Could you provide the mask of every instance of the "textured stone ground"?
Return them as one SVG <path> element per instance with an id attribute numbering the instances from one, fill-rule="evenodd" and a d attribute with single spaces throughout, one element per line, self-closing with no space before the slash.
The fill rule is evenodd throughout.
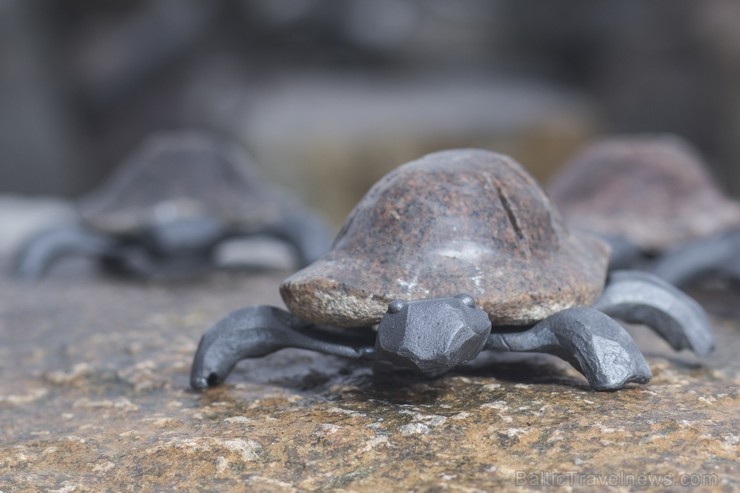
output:
<path id="1" fill-rule="evenodd" d="M 188 390 L 189 364 L 202 330 L 232 309 L 254 303 L 280 304 L 276 289 L 284 274 L 218 275 L 197 284 L 168 286 L 88 279 L 49 279 L 35 285 L 0 282 L 0 491 L 95 491 L 492 491 L 504 486 L 528 490 L 561 483 L 585 491 L 596 481 L 608 481 L 614 489 L 641 489 L 644 481 L 657 481 L 660 490 L 674 490 L 682 479 L 712 485 L 714 490 L 728 491 L 740 489 L 740 360 L 740 324 L 726 315 L 715 319 L 718 347 L 714 356 L 700 364 L 691 354 L 677 354 L 641 327 L 634 330 L 655 375 L 651 384 L 609 393 L 592 392 L 578 374 L 556 359 L 523 357 L 488 360 L 466 370 L 437 379 L 373 373 L 373 368 L 297 350 L 287 350 L 263 359 L 242 362 L 223 387 L 200 394 Z M 714 304 L 728 308 L 732 297 Z"/>

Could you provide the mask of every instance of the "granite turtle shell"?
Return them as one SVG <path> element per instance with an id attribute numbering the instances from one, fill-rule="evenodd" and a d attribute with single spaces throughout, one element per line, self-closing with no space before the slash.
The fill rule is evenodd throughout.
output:
<path id="1" fill-rule="evenodd" d="M 176 219 L 207 215 L 219 219 L 226 229 L 248 230 L 251 226 L 280 221 L 296 207 L 285 195 L 265 183 L 249 155 L 231 141 L 206 133 L 194 131 L 190 132 L 161 133 L 151 137 L 131 155 L 108 181 L 79 202 L 79 211 L 82 219 L 89 227 L 107 234 L 123 236 L 133 235 L 146 226 Z"/>
<path id="2" fill-rule="evenodd" d="M 689 241 L 719 233 L 740 226 L 740 206 L 723 195 L 712 179 L 705 164 L 695 149 L 681 138 L 667 136 L 636 136 L 609 138 L 590 145 L 568 162 L 547 188 L 548 193 L 569 225 L 609 237 L 622 237 L 645 251 L 658 252 Z"/>
<path id="3" fill-rule="evenodd" d="M 396 299 L 409 300 L 448 296 L 452 293 L 470 293 L 495 325 L 531 324 L 570 307 L 592 305 L 604 288 L 609 253 L 607 245 L 593 236 L 569 230 L 536 182 L 510 157 L 483 150 L 467 149 L 438 152 L 398 167 L 374 185 L 350 214 L 335 240 L 331 251 L 312 264 L 288 278 L 280 287 L 283 300 L 294 315 L 312 323 L 344 327 L 365 326 L 378 323 L 387 311 L 389 302 Z"/>

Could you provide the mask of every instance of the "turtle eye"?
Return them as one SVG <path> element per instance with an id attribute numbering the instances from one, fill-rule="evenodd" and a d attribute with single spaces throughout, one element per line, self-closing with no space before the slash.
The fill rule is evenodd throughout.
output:
<path id="1" fill-rule="evenodd" d="M 401 311 L 406 305 L 406 303 L 402 300 L 394 300 L 388 304 L 388 313 L 397 313 Z"/>
<path id="2" fill-rule="evenodd" d="M 475 307 L 475 300 L 470 295 L 466 294 L 459 294 L 454 297 L 458 299 L 459 299 L 462 303 L 470 307 Z"/>

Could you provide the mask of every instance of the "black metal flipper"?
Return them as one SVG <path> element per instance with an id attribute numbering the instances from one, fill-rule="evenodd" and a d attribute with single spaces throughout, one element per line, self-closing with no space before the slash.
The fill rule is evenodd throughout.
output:
<path id="1" fill-rule="evenodd" d="M 617 271 L 610 274 L 606 287 L 601 297 L 592 307 L 610 316 L 629 323 L 637 323 L 649 326 L 676 350 L 689 349 L 700 356 L 706 356 L 713 350 L 714 342 L 708 317 L 702 307 L 693 299 L 675 287 L 649 273 L 634 271 Z"/>
<path id="2" fill-rule="evenodd" d="M 715 275 L 721 277 L 727 278 L 735 282 L 740 282 L 740 231 L 733 232 L 694 242 L 666 252 L 654 262 L 651 270 L 655 275 L 676 286 L 686 286 L 704 277 Z"/>
<path id="3" fill-rule="evenodd" d="M 315 328 L 284 310 L 274 307 L 261 305 L 244 308 L 233 312 L 206 331 L 201 339 L 192 364 L 190 382 L 193 389 L 202 390 L 222 383 L 236 364 L 242 359 L 262 357 L 284 348 L 301 348 L 354 359 L 373 359 L 375 351 L 372 345 L 354 345 L 351 337 L 344 338 L 339 334 L 325 333 L 322 337 Z"/>
<path id="4" fill-rule="evenodd" d="M 534 352 L 552 354 L 568 362 L 585 376 L 592 387 L 597 390 L 614 390 L 624 387 L 628 382 L 645 383 L 650 380 L 652 374 L 642 354 L 628 333 L 614 320 L 597 310 L 589 308 L 571 308 L 555 314 L 543 320 L 527 330 L 519 332 L 493 333 L 489 336 L 485 349 L 510 352 Z"/>
<path id="5" fill-rule="evenodd" d="M 84 256 L 99 259 L 113 251 L 116 247 L 116 242 L 105 236 L 100 235 L 81 227 L 68 227 L 43 231 L 30 238 L 18 251 L 11 267 L 13 276 L 32 280 L 41 278 L 55 261 L 66 256 Z"/>

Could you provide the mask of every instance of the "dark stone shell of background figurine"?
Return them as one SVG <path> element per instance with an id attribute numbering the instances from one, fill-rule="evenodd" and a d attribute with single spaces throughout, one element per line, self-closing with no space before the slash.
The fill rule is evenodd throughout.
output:
<path id="1" fill-rule="evenodd" d="M 221 220 L 225 228 L 231 230 L 249 230 L 252 226 L 281 221 L 295 205 L 274 187 L 267 185 L 254 165 L 250 156 L 237 145 L 214 135 L 194 131 L 190 132 L 162 133 L 149 138 L 106 183 L 80 201 L 79 210 L 83 221 L 94 229 L 108 234 L 124 236 L 134 234 L 145 225 L 158 222 L 165 222 L 172 216 L 196 216 L 201 211 Z"/>
<path id="2" fill-rule="evenodd" d="M 684 140 L 670 136 L 641 136 L 604 139 L 586 148 L 567 163 L 548 188 L 548 193 L 570 226 L 609 236 L 625 238 L 646 251 L 660 251 L 684 242 L 718 233 L 740 225 L 740 206 L 727 198 L 720 192 L 697 152 Z"/>
<path id="3" fill-rule="evenodd" d="M 512 158 L 482 150 L 453 150 L 434 153 L 399 167 L 375 184 L 350 214 L 338 235 L 331 251 L 316 262 L 287 279 L 281 287 L 281 294 L 289 310 L 300 318 L 314 323 L 346 327 L 378 324 L 393 299 L 410 300 L 467 293 L 473 296 L 495 325 L 532 323 L 571 306 L 591 305 L 602 291 L 607 268 L 608 248 L 600 241 L 590 236 L 569 231 L 536 182 Z"/>

